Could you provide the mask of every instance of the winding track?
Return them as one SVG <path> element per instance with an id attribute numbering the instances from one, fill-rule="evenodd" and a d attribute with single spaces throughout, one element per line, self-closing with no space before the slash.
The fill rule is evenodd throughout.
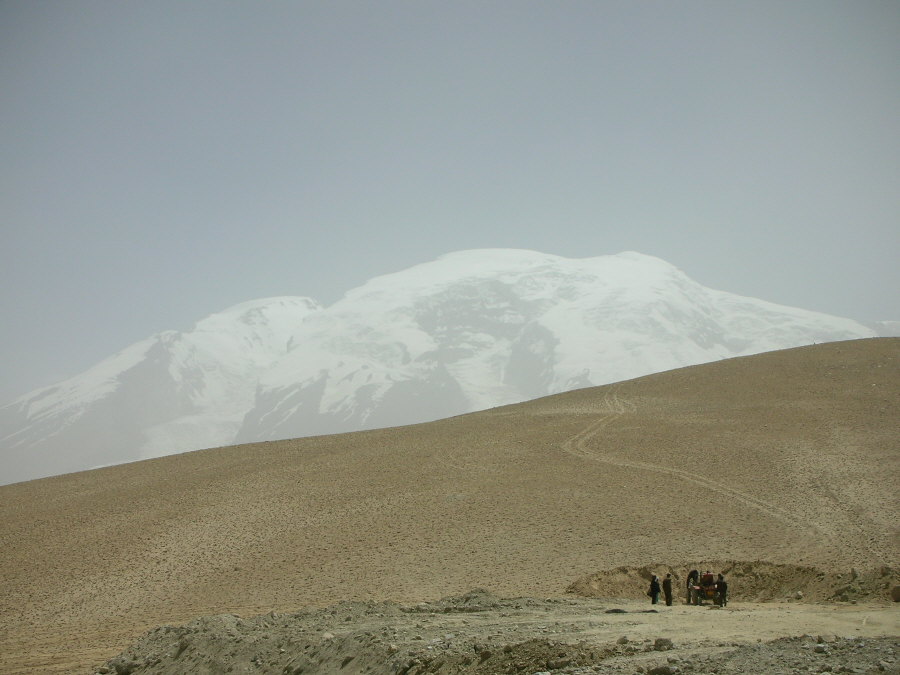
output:
<path id="1" fill-rule="evenodd" d="M 613 424 L 629 411 L 637 410 L 634 404 L 619 398 L 616 386 L 611 386 L 601 402 L 600 416 L 581 431 L 563 442 L 561 448 L 564 452 L 583 459 L 619 467 L 665 474 L 693 483 L 758 511 L 788 526 L 802 531 L 804 538 L 808 538 L 821 544 L 824 537 L 832 542 L 837 543 L 832 535 L 810 521 L 798 517 L 794 514 L 768 501 L 757 498 L 737 490 L 704 476 L 673 467 L 625 459 L 595 452 L 589 448 L 589 442 L 600 434 L 603 429 Z"/>

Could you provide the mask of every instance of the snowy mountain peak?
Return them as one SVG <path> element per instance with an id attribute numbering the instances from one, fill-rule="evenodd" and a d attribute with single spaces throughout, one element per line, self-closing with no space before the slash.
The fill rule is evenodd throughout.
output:
<path id="1" fill-rule="evenodd" d="M 579 259 L 515 249 L 480 249 L 453 253 L 398 272 L 373 278 L 326 309 L 304 297 L 276 297 L 241 303 L 200 320 L 189 331 L 161 333 L 129 347 L 77 377 L 29 395 L 0 410 L 0 459 L 5 480 L 10 481 L 230 443 L 314 435 L 419 422 L 707 361 L 818 342 L 876 336 L 876 332 L 855 322 L 704 288 L 665 261 L 634 252 Z"/>
<path id="2" fill-rule="evenodd" d="M 323 308 L 315 301 L 306 297 L 297 297 L 286 296 L 267 298 L 244 302 L 208 316 L 196 323 L 189 333 L 220 332 L 224 329 L 231 331 L 236 328 L 248 334 L 259 331 L 267 333 L 276 332 L 284 332 L 285 322 L 293 324 L 299 315 L 317 311 Z"/>
<path id="3" fill-rule="evenodd" d="M 458 252 L 396 273 L 374 278 L 324 311 L 308 318 L 292 336 L 293 349 L 262 377 L 255 408 L 248 414 L 237 440 L 298 436 L 411 423 L 518 401 L 593 384 L 601 384 L 694 363 L 813 342 L 869 336 L 874 333 L 856 323 L 706 289 L 663 260 L 633 252 L 583 259 L 569 259 L 530 251 L 490 249 Z"/>
<path id="4" fill-rule="evenodd" d="M 514 283 L 517 278 L 546 279 L 552 284 L 553 277 L 577 275 L 587 273 L 609 284 L 619 285 L 636 283 L 644 285 L 670 277 L 684 276 L 678 269 L 661 259 L 633 252 L 582 259 L 570 259 L 528 250 L 512 249 L 473 249 L 444 255 L 433 261 L 417 265 L 402 271 L 373 278 L 358 288 L 347 293 L 343 299 L 352 302 L 380 297 L 391 299 L 398 304 L 405 304 L 413 298 L 436 293 L 448 287 L 490 279 L 503 283 Z"/>

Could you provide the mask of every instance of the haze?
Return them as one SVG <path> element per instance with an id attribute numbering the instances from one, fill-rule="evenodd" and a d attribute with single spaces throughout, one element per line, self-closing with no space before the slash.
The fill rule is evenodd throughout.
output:
<path id="1" fill-rule="evenodd" d="M 522 248 L 578 258 L 634 250 L 668 260 L 705 286 L 864 321 L 899 319 L 900 183 L 900 5 L 894 2 L 493 2 L 267 3 L 9 2 L 0 4 L 0 211 L 2 215 L 0 400 L 76 374 L 110 354 L 159 330 L 189 328 L 197 319 L 244 300 L 275 295 L 308 295 L 327 305 L 368 278 L 424 262 L 451 251 L 485 247 Z"/>

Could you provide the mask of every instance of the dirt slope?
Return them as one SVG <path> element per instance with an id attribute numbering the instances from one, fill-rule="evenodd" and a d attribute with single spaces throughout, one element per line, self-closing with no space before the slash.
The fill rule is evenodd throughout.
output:
<path id="1" fill-rule="evenodd" d="M 483 586 L 504 596 L 553 596 L 598 570 L 704 560 L 762 561 L 811 567 L 833 574 L 895 566 L 900 558 L 900 439 L 900 338 L 827 344 L 708 364 L 423 425 L 196 452 L 129 465 L 0 487 L 0 672 L 76 671 L 111 657 L 149 628 L 221 613 L 254 614 L 323 606 L 343 600 L 425 601 Z"/>

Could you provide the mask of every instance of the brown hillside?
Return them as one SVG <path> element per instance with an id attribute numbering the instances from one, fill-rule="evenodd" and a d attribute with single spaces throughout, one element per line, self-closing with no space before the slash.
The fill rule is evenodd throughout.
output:
<path id="1" fill-rule="evenodd" d="M 356 599 L 429 600 L 483 586 L 501 595 L 559 595 L 584 575 L 619 566 L 677 565 L 696 560 L 757 560 L 837 571 L 895 566 L 900 559 L 900 339 L 874 339 L 813 346 L 698 366 L 426 424 L 392 429 L 217 449 L 0 487 L 0 672 L 85 668 L 116 653 L 150 627 L 228 611 L 246 615 Z"/>

